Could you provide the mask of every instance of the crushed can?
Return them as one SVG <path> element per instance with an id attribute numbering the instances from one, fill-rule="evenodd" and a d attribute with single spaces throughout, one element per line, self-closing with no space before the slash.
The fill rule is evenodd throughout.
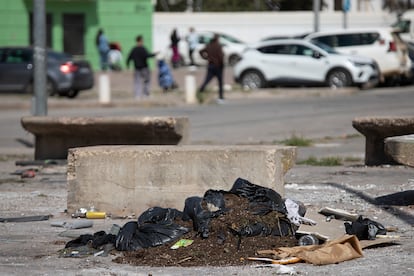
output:
<path id="1" fill-rule="evenodd" d="M 304 235 L 299 238 L 298 243 L 301 246 L 314 245 L 318 245 L 319 243 L 319 239 L 313 235 L 307 234 L 309 235 Z"/>

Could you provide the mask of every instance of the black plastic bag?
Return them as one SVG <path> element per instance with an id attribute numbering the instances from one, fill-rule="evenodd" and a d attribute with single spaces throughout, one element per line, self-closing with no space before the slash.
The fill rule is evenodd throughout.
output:
<path id="1" fill-rule="evenodd" d="M 172 222 L 176 219 L 182 217 L 182 212 L 175 209 L 169 208 L 154 207 L 147 210 L 141 214 L 137 221 L 127 222 L 121 229 L 116 237 L 115 246 L 117 250 L 124 251 L 131 251 L 158 246 L 177 239 L 189 231 L 189 229 Z"/>
<path id="2" fill-rule="evenodd" d="M 182 218 L 182 212 L 176 209 L 172 208 L 153 207 L 148 209 L 141 214 L 138 219 L 138 225 L 142 225 L 146 223 L 169 223 L 173 222 L 176 218 Z"/>
<path id="3" fill-rule="evenodd" d="M 385 235 L 386 231 L 385 227 L 381 224 L 377 222 L 361 216 L 359 216 L 357 220 L 351 223 L 347 222 L 344 223 L 345 227 L 346 233 L 352 235 L 356 235 L 359 240 L 374 240 L 378 234 L 381 235 Z"/>
<path id="4" fill-rule="evenodd" d="M 246 198 L 250 201 L 250 207 L 253 213 L 259 215 L 264 215 L 272 211 L 276 211 L 285 214 L 287 213 L 285 205 L 283 200 L 281 196 L 275 191 L 269 188 L 264 187 L 251 183 L 243 178 L 238 178 L 229 192 Z"/>
<path id="5" fill-rule="evenodd" d="M 81 235 L 77 238 L 66 243 L 65 248 L 73 248 L 83 246 L 89 244 L 94 248 L 96 249 L 101 246 L 107 244 L 114 244 L 115 242 L 116 236 L 112 234 L 106 234 L 105 231 L 99 231 L 91 235 L 92 234 L 87 234 Z"/>
<path id="6" fill-rule="evenodd" d="M 209 234 L 209 224 L 211 219 L 219 216 L 227 211 L 225 207 L 225 202 L 224 197 L 225 191 L 215 190 L 208 189 L 204 194 L 203 198 L 199 197 L 190 197 L 185 200 L 185 205 L 183 213 L 183 220 L 187 221 L 191 219 L 193 222 L 193 230 L 198 232 L 199 235 L 203 238 L 208 238 Z"/>
<path id="7" fill-rule="evenodd" d="M 209 226 L 210 220 L 213 216 L 212 212 L 208 211 L 209 210 L 204 210 L 202 206 L 203 198 L 199 197 L 190 197 L 185 200 L 185 205 L 183 215 L 183 220 L 187 221 L 192 219 L 193 225 L 193 230 L 197 232 L 203 238 L 208 238 L 209 234 Z"/>

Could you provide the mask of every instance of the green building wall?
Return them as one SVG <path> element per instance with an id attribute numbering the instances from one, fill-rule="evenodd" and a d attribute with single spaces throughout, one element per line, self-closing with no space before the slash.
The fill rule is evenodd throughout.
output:
<path id="1" fill-rule="evenodd" d="M 77 14 L 81 13 L 85 15 L 84 52 L 84 58 L 91 62 L 95 70 L 99 70 L 99 56 L 95 44 L 95 37 L 99 28 L 103 28 L 105 34 L 110 42 L 119 42 L 122 48 L 122 52 L 125 60 L 129 51 L 135 44 L 135 37 L 139 34 L 144 36 L 145 45 L 148 49 L 152 50 L 152 18 L 153 8 L 151 0 L 45 0 L 46 6 L 46 12 L 51 14 L 52 18 L 51 34 L 52 38 L 51 44 L 51 48 L 58 51 L 63 51 L 63 14 Z M 29 45 L 30 41 L 30 20 L 29 15 L 33 8 L 33 0 L 1 0 L 0 13 L 0 46 L 21 45 Z"/>

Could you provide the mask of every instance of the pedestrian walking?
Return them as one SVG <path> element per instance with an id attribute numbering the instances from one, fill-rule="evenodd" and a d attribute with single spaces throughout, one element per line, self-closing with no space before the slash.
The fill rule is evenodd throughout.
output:
<path id="1" fill-rule="evenodd" d="M 108 68 L 108 53 L 110 49 L 108 40 L 104 33 L 103 28 L 99 29 L 95 40 L 96 46 L 97 46 L 100 58 L 100 67 L 102 71 L 106 71 Z"/>
<path id="2" fill-rule="evenodd" d="M 196 33 L 194 28 L 192 27 L 190 27 L 189 32 L 186 39 L 188 44 L 189 54 L 190 62 L 190 66 L 194 66 L 196 65 L 194 61 L 194 52 L 198 43 L 198 36 Z"/>
<path id="3" fill-rule="evenodd" d="M 144 97 L 148 97 L 150 94 L 149 89 L 151 77 L 150 70 L 148 64 L 147 59 L 153 57 L 157 55 L 157 53 L 150 53 L 145 47 L 143 41 L 143 37 L 140 35 L 136 37 L 136 47 L 132 48 L 128 56 L 126 65 L 128 69 L 131 61 L 134 63 L 135 72 L 134 73 L 134 95 L 137 100 Z"/>
<path id="4" fill-rule="evenodd" d="M 219 37 L 216 33 L 212 40 L 208 43 L 206 47 L 200 50 L 200 55 L 208 61 L 207 71 L 205 79 L 198 92 L 197 95 L 199 102 L 203 101 L 202 93 L 204 92 L 205 88 L 210 81 L 215 77 L 217 78 L 219 87 L 219 96 L 217 100 L 218 104 L 224 103 L 223 86 L 223 80 L 224 58 L 224 53 L 221 46 L 219 42 Z"/>
<path id="5" fill-rule="evenodd" d="M 174 28 L 170 37 L 171 42 L 172 54 L 172 60 L 173 68 L 175 68 L 179 67 L 180 60 L 180 56 L 178 48 L 178 44 L 180 40 L 180 37 L 178 36 L 177 29 Z"/>

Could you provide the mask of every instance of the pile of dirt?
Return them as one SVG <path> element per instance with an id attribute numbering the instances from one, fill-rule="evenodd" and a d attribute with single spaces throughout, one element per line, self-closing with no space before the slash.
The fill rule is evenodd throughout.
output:
<path id="1" fill-rule="evenodd" d="M 272 227 L 277 227 L 282 222 L 288 222 L 284 215 L 276 211 L 273 211 L 265 215 L 255 215 L 249 209 L 249 203 L 248 199 L 231 194 L 224 195 L 225 205 L 228 211 L 218 217 L 211 220 L 209 226 L 209 234 L 208 238 L 201 238 L 199 234 L 195 231 L 191 231 L 180 238 L 193 240 L 192 244 L 186 247 L 181 247 L 174 250 L 169 248 L 176 242 L 170 243 L 155 247 L 127 252 L 122 252 L 120 256 L 114 259 L 115 262 L 123 264 L 153 266 L 225 266 L 251 264 L 246 258 L 256 256 L 258 250 L 272 249 L 278 247 L 290 247 L 298 244 L 293 231 L 290 235 L 282 237 L 273 235 L 245 236 L 236 235 L 237 230 L 249 225 L 262 224 Z M 192 229 L 192 221 L 175 221 L 179 224 Z"/>

